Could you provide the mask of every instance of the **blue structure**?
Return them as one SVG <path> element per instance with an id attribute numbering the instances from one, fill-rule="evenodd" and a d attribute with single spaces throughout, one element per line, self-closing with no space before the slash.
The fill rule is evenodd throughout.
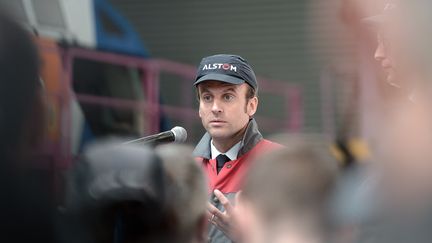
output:
<path id="1" fill-rule="evenodd" d="M 148 58 L 149 54 L 138 34 L 124 17 L 106 0 L 94 0 L 94 4 L 96 37 L 96 41 L 97 49 L 113 52 Z"/>

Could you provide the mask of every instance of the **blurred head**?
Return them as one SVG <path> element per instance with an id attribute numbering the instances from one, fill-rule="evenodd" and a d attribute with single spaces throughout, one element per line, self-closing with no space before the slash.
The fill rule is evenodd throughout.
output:
<path id="1" fill-rule="evenodd" d="M 387 30 L 391 51 L 398 53 L 393 55 L 398 61 L 397 72 L 404 74 L 405 81 L 414 89 L 415 95 L 423 97 L 418 98 L 415 106 L 401 103 L 395 103 L 390 115 L 386 115 L 385 119 L 389 121 L 381 131 L 378 155 L 380 164 L 386 167 L 383 171 L 395 181 L 394 185 L 403 184 L 407 186 L 426 189 L 419 184 L 425 185 L 431 181 L 426 179 L 430 171 L 428 160 L 432 157 L 430 153 L 431 141 L 427 135 L 431 129 L 430 95 L 432 76 L 432 56 L 430 45 L 432 41 L 432 16 L 430 12 L 432 2 L 427 0 L 412 0 L 408 1 L 399 1 L 391 23 L 384 24 L 383 32 Z M 412 192 L 416 190 L 395 190 L 401 192 L 408 191 Z"/>
<path id="2" fill-rule="evenodd" d="M 179 220 L 178 236 L 179 242 L 205 242 L 207 238 L 207 220 L 205 215 L 207 198 L 207 184 L 203 172 L 192 157 L 193 148 L 184 145 L 172 144 L 160 146 L 156 148 L 156 152 L 162 160 L 163 165 L 168 176 L 175 185 L 175 198 L 173 198 L 173 208 Z"/>
<path id="3" fill-rule="evenodd" d="M 72 226 L 67 228 L 68 233 L 65 238 L 71 242 L 113 242 L 133 243 L 144 242 L 203 242 L 205 228 L 204 211 L 206 196 L 205 182 L 200 170 L 193 159 L 189 156 L 190 150 L 183 147 L 169 146 L 159 148 L 156 153 L 148 148 L 116 143 L 105 142 L 90 146 L 72 172 L 70 177 L 66 209 Z"/>
<path id="4" fill-rule="evenodd" d="M 402 19 L 398 12 L 400 6 L 393 0 L 388 0 L 385 4 L 382 14 L 365 19 L 365 20 L 377 29 L 377 47 L 374 56 L 375 60 L 380 64 L 384 72 L 386 81 L 391 85 L 398 88 L 405 88 L 404 79 L 407 78 L 403 68 L 405 68 L 403 54 L 401 48 L 401 42 L 400 38 L 402 37 L 401 27 Z"/>
<path id="5" fill-rule="evenodd" d="M 251 67 L 246 60 L 239 56 L 224 54 L 220 54 L 203 58 L 198 68 L 197 74 L 194 85 L 197 89 L 199 104 L 199 113 L 204 127 L 214 140 L 221 141 L 228 141 L 240 138 L 246 126 L 257 110 L 258 102 L 257 94 L 258 86 L 255 75 Z"/>
<path id="6" fill-rule="evenodd" d="M 245 182 L 244 189 L 241 194 L 238 207 L 242 216 L 240 224 L 242 230 L 247 237 L 246 242 L 321 242 L 325 223 L 325 207 L 336 176 L 337 169 L 336 162 L 331 159 L 328 153 L 310 143 L 297 140 L 285 144 L 286 148 L 270 153 L 256 160 Z"/>
<path id="7" fill-rule="evenodd" d="M 378 44 L 375 54 L 375 58 L 381 65 L 385 73 L 387 82 L 392 85 L 410 93 L 420 85 L 425 78 L 424 76 L 427 72 L 427 79 L 431 78 L 429 68 L 432 63 L 432 53 L 429 53 L 429 44 L 432 39 L 432 33 L 430 25 L 432 19 L 428 11 L 432 6 L 429 1 L 422 0 L 404 1 L 390 0 L 386 5 L 383 14 L 373 17 L 374 23 L 378 30 L 377 32 Z"/>
<path id="8" fill-rule="evenodd" d="M 30 35 L 15 21 L 0 11 L 0 135 L 1 139 L 0 150 L 0 176 L 2 180 L 0 187 L 3 196 L 0 196 L 0 208 L 3 221 L 1 225 L 3 232 L 7 232 L 5 237 L 13 238 L 13 242 L 52 242 L 54 237 L 52 217 L 52 196 L 50 190 L 53 186 L 47 177 L 51 175 L 49 170 L 33 169 L 34 165 L 29 166 L 31 160 L 35 159 L 35 151 L 30 151 L 29 143 L 41 139 L 40 132 L 44 127 L 42 123 L 42 103 L 40 98 L 39 69 L 39 62 L 37 50 Z"/>
<path id="9" fill-rule="evenodd" d="M 21 26 L 0 12 L 0 66 L 2 67 L 0 73 L 0 114 L 2 118 L 0 125 L 0 135 L 5 142 L 0 145 L 1 157 L 6 153 L 14 157 L 27 152 L 21 150 L 28 137 L 25 131 L 38 132 L 43 128 L 41 123 L 33 123 L 36 119 L 32 119 L 31 127 L 27 122 L 32 114 L 33 109 L 37 108 L 40 113 L 40 107 L 33 107 L 39 104 L 38 95 L 40 90 L 39 77 L 39 62 L 37 50 L 29 34 L 21 28 Z M 32 127 L 31 131 L 27 128 Z"/>

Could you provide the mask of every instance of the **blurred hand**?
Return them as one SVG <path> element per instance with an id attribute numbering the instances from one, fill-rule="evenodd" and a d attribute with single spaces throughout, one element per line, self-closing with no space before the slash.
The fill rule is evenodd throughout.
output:
<path id="1" fill-rule="evenodd" d="M 230 239 L 235 242 L 239 242 L 241 238 L 241 233 L 239 232 L 238 221 L 238 216 L 239 218 L 238 212 L 235 207 L 235 206 L 231 204 L 229 200 L 219 190 L 215 190 L 214 193 L 215 195 L 223 206 L 225 210 L 224 213 L 211 204 L 209 202 L 207 206 L 209 221 L 225 234 Z M 240 193 L 239 191 L 236 196 L 236 201 Z"/>

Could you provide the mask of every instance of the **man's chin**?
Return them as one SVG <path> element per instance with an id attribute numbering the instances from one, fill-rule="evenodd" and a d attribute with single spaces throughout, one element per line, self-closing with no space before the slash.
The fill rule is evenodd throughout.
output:
<path id="1" fill-rule="evenodd" d="M 228 132 L 222 131 L 209 130 L 208 133 L 209 131 L 210 136 L 214 139 L 224 139 L 228 137 L 229 137 L 227 133 Z"/>
<path id="2" fill-rule="evenodd" d="M 229 137 L 230 137 L 231 134 L 229 132 L 226 128 L 218 127 L 210 127 L 207 131 L 213 139 L 225 139 Z"/>
<path id="3" fill-rule="evenodd" d="M 395 79 L 393 75 L 388 75 L 387 78 L 387 82 L 390 86 L 400 89 L 402 88 L 398 81 L 396 80 Z"/>

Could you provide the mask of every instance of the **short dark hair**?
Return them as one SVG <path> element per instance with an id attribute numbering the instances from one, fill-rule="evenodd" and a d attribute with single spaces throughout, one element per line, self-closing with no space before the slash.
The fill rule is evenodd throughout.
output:
<path id="1" fill-rule="evenodd" d="M 258 90 L 253 88 L 251 85 L 248 85 L 248 89 L 246 95 L 246 99 L 249 100 L 255 97 L 258 97 Z"/>

